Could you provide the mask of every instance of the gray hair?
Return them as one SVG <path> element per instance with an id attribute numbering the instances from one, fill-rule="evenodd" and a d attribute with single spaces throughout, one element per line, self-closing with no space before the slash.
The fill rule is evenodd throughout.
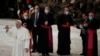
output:
<path id="1" fill-rule="evenodd" d="M 20 20 L 15 20 L 18 22 L 22 24 L 22 21 Z"/>

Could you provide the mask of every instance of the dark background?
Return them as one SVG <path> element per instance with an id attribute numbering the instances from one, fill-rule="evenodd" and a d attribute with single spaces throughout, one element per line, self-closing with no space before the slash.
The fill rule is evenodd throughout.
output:
<path id="1" fill-rule="evenodd" d="M 0 18 L 18 18 L 17 13 L 18 7 L 17 0 L 0 0 Z M 97 16 L 99 19 L 100 15 L 100 0 L 99 2 L 95 2 L 97 3 L 93 2 L 94 4 L 94 8 L 93 6 L 94 9 L 97 13 L 96 17 Z M 55 7 L 59 6 L 57 7 L 59 7 L 61 3 L 61 1 L 59 5 L 59 3 L 54 3 L 53 2 L 52 7 L 54 6 L 53 10 L 54 9 L 56 9 L 56 11 L 60 9 Z M 77 6 L 80 7 L 76 4 L 78 4 L 78 0 L 75 1 L 77 2 L 73 5 L 77 5 L 73 7 L 77 8 Z M 88 0 L 83 0 L 83 2 L 86 2 Z M 40 2 L 43 4 L 44 4 L 44 2 Z M 87 5 L 89 5 L 88 2 Z M 25 0 L 21 0 L 23 1 Z M 41 0 L 43 1 L 45 0 Z M 57 0 L 59 1 L 61 0 Z M 81 1 L 82 0 L 80 0 L 80 1 Z M 56 4 L 56 5 L 55 6 L 55 4 Z M 76 8 L 76 10 L 77 10 L 77 9 Z"/>
<path id="2" fill-rule="evenodd" d="M 0 18 L 17 18 L 17 11 L 16 13 L 17 9 L 17 3 L 16 2 L 18 1 L 14 0 L 0 0 Z"/>

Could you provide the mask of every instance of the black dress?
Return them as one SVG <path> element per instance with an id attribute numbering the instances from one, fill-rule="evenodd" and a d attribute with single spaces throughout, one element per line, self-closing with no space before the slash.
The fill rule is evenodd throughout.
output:
<path id="1" fill-rule="evenodd" d="M 45 54 L 46 53 L 53 52 L 53 44 L 52 31 L 51 25 L 55 24 L 54 23 L 54 18 L 53 14 L 50 13 L 46 14 L 45 13 L 43 14 L 44 18 L 42 18 L 41 22 L 42 20 L 42 23 L 40 33 L 40 38 L 38 40 L 38 50 L 40 53 L 44 53 Z M 45 21 L 48 21 L 48 25 L 45 25 Z"/>
<path id="2" fill-rule="evenodd" d="M 63 14 L 59 16 L 57 21 L 58 31 L 58 48 L 57 53 L 60 55 L 69 55 L 70 53 L 70 46 L 71 42 L 70 37 L 70 26 L 73 25 L 74 23 L 70 15 L 67 15 Z M 63 27 L 62 25 L 67 23 L 68 23 L 69 23 L 69 26 L 67 27 Z"/>

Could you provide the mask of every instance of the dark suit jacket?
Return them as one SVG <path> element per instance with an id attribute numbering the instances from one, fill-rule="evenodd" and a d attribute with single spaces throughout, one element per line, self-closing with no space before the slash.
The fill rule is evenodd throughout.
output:
<path id="1" fill-rule="evenodd" d="M 22 18 L 21 20 L 22 22 L 22 26 L 25 22 L 27 26 L 25 27 L 29 30 L 32 30 L 32 21 L 30 19 L 26 19 L 26 20 Z"/>
<path id="2" fill-rule="evenodd" d="M 81 29 L 81 31 L 80 36 L 87 35 L 87 32 L 88 26 L 86 27 L 83 26 L 83 28 L 85 32 L 86 33 L 82 33 L 82 29 L 79 27 L 81 26 L 77 26 L 78 29 Z M 82 20 L 81 21 L 82 26 L 85 22 L 86 23 L 88 24 L 89 23 L 89 19 L 85 20 L 84 19 Z"/>
<path id="3" fill-rule="evenodd" d="M 42 24 L 43 17 L 43 13 L 41 12 L 39 12 L 39 16 L 37 22 L 36 23 L 37 27 L 40 27 Z M 33 29 L 34 27 L 35 17 L 35 13 L 33 13 L 31 17 L 32 25 Z"/>

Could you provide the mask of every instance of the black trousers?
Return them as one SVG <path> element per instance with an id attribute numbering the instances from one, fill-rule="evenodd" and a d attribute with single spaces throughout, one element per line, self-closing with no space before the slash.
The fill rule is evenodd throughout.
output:
<path id="1" fill-rule="evenodd" d="M 39 33 L 38 35 L 39 31 L 38 29 L 40 29 L 38 27 L 34 27 L 32 31 L 33 39 L 33 51 L 37 50 L 38 39 Z"/>
<path id="2" fill-rule="evenodd" d="M 86 54 L 87 50 L 87 40 L 88 38 L 86 34 L 84 34 L 81 36 L 82 40 L 82 44 L 83 48 L 82 53 L 85 54 Z"/>
<path id="3" fill-rule="evenodd" d="M 49 51 L 49 43 L 48 34 L 48 30 L 43 28 L 39 29 L 41 30 L 39 33 L 40 38 L 39 36 L 38 41 L 38 45 L 37 46 L 38 50 L 36 50 L 40 53 L 48 53 Z"/>
<path id="4" fill-rule="evenodd" d="M 67 32 L 66 30 L 64 31 L 60 31 L 58 34 L 58 47 L 57 54 L 60 55 L 65 55 L 70 54 L 70 46 L 71 42 L 70 37 L 70 33 L 69 28 Z"/>

